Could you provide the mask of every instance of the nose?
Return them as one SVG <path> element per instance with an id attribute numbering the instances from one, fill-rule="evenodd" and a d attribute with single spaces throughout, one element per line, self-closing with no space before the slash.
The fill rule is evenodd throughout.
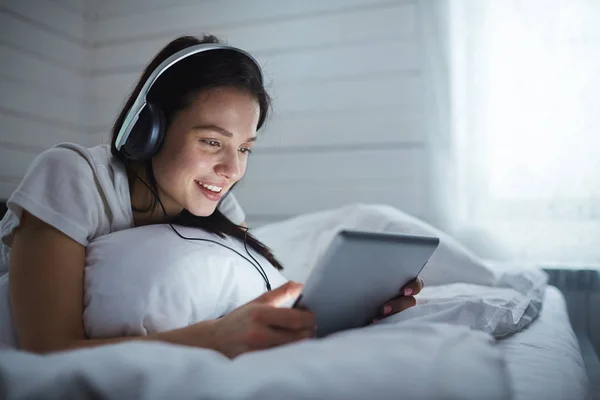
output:
<path id="1" fill-rule="evenodd" d="M 236 180 L 241 178 L 242 170 L 242 166 L 238 156 L 238 150 L 234 150 L 232 151 L 227 151 L 219 160 L 215 167 L 215 172 L 219 175 L 225 177 L 230 180 Z"/>

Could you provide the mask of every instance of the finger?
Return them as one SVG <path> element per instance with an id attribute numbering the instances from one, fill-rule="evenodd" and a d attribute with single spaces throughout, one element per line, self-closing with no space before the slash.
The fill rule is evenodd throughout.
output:
<path id="1" fill-rule="evenodd" d="M 416 305 L 416 301 L 415 297 L 411 296 L 403 296 L 392 300 L 386 303 L 381 309 L 381 315 L 386 317 L 400 312 L 405 310 Z"/>
<path id="2" fill-rule="evenodd" d="M 297 331 L 310 329 L 314 329 L 315 325 L 314 314 L 307 310 L 270 307 L 266 307 L 261 309 L 259 313 L 257 313 L 255 321 L 270 326 L 286 330 Z"/>
<path id="3" fill-rule="evenodd" d="M 422 279 L 418 278 L 417 279 L 419 287 L 418 289 L 419 293 L 424 287 L 424 281 Z"/>
<path id="4" fill-rule="evenodd" d="M 413 296 L 419 293 L 423 287 L 423 281 L 419 278 L 417 278 L 410 282 L 401 289 L 401 293 L 405 296 Z"/>
<path id="5" fill-rule="evenodd" d="M 258 303 L 271 305 L 276 307 L 285 302 L 289 300 L 297 298 L 301 293 L 303 286 L 302 284 L 296 282 L 290 281 L 277 288 L 267 292 L 252 301 L 254 303 Z"/>

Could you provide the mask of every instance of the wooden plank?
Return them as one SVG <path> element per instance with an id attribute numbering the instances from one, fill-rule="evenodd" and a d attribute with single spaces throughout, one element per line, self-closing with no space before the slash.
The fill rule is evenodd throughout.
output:
<path id="1" fill-rule="evenodd" d="M 259 183 L 302 182 L 332 185 L 342 180 L 350 182 L 364 183 L 372 181 L 381 182 L 396 180 L 394 184 L 407 181 L 422 182 L 425 178 L 425 172 L 424 149 L 401 149 L 358 150 L 354 151 L 330 151 L 319 153 L 296 154 L 292 152 L 283 154 L 253 155 L 249 161 L 245 180 Z"/>
<path id="2" fill-rule="evenodd" d="M 23 53 L 13 48 L 4 45 L 0 43 L 0 77 L 19 80 L 40 88 L 43 90 L 66 96 L 80 98 L 82 95 L 82 89 L 84 84 L 84 80 L 83 76 L 79 75 L 47 61 L 48 60 L 37 58 L 31 54 Z"/>
<path id="3" fill-rule="evenodd" d="M 387 182 L 383 184 L 369 185 L 349 184 L 339 187 L 314 184 L 287 184 L 267 185 L 259 187 L 251 186 L 236 188 L 236 196 L 248 214 L 255 214 L 270 215 L 274 218 L 280 215 L 295 215 L 310 212 L 314 212 L 355 203 L 386 204 L 394 206 L 415 216 L 427 212 L 427 198 L 422 194 L 421 186 L 393 185 Z"/>
<path id="4" fill-rule="evenodd" d="M 259 133 L 259 139 L 257 143 L 257 149 L 264 148 L 273 148 L 311 146 L 340 146 L 408 143 L 425 142 L 425 133 L 423 127 L 424 115 L 420 112 L 393 112 L 389 110 L 371 110 L 366 111 L 327 113 L 319 113 L 298 116 L 281 114 L 275 114 L 267 123 L 263 132 Z"/>
<path id="5" fill-rule="evenodd" d="M 252 24 L 257 25 L 272 21 L 311 17 L 323 14 L 341 14 L 348 11 L 377 9 L 401 4 L 407 9 L 413 9 L 413 2 L 402 2 L 386 0 L 357 0 L 333 1 L 311 0 L 280 2 L 280 0 L 255 0 L 250 2 L 242 0 L 221 0 L 217 1 L 204 1 L 180 4 L 170 2 L 167 8 L 163 1 L 159 8 L 144 4 L 142 9 L 138 3 L 125 2 L 111 3 L 103 2 L 97 5 L 95 11 L 98 23 L 91 25 L 91 35 L 99 45 L 118 42 L 124 40 L 154 36 L 159 32 L 170 33 L 175 29 L 189 31 L 204 27 L 203 31 L 225 26 L 247 25 Z M 107 19 L 103 17 L 108 11 L 113 15 Z M 164 23 L 172 20 L 172 24 Z"/>
<path id="6" fill-rule="evenodd" d="M 383 109 L 394 110 L 391 112 L 420 110 L 423 105 L 422 83 L 418 75 L 376 76 L 371 78 L 343 81 L 331 81 L 312 84 L 284 85 L 272 88 L 272 94 L 274 101 L 274 106 L 278 113 L 304 113 L 308 115 L 311 113 L 373 111 Z M 99 126 L 103 128 L 114 119 L 120 110 L 126 98 L 115 98 L 108 101 L 100 102 L 92 106 L 92 111 L 90 117 L 91 127 L 95 128 Z"/>
<path id="7" fill-rule="evenodd" d="M 70 42 L 54 35 L 50 35 L 47 31 L 38 27 L 14 18 L 8 14 L 0 12 L 0 35 L 3 44 L 23 52 L 46 60 L 64 68 L 81 74 L 85 61 L 84 59 L 85 53 L 81 45 Z"/>
<path id="8" fill-rule="evenodd" d="M 257 57 L 283 51 L 290 52 L 310 48 L 329 48 L 340 44 L 359 43 L 370 44 L 382 41 L 394 41 L 404 38 L 415 38 L 414 8 L 411 3 L 395 2 L 384 8 L 358 10 L 344 13 L 316 15 L 294 20 L 275 20 L 254 25 L 243 24 L 217 27 L 212 27 L 199 22 L 194 26 L 189 27 L 173 26 L 172 31 L 153 35 L 146 35 L 138 40 L 127 40 L 123 39 L 105 44 L 96 43 L 96 48 L 92 55 L 92 74 L 104 73 L 116 70 L 140 73 L 142 69 L 161 48 L 178 35 L 200 34 L 206 32 L 217 35 L 228 43 L 251 52 Z M 161 20 L 161 27 L 166 24 Z"/>
<path id="9" fill-rule="evenodd" d="M 92 142 L 92 136 L 84 132 L 80 132 L 74 131 L 32 120 L 5 114 L 0 112 L 0 143 L 10 143 L 15 146 L 36 148 L 38 152 L 53 146 L 59 143 L 70 142 L 85 145 Z"/>
<path id="10" fill-rule="evenodd" d="M 13 180 L 17 178 L 22 178 L 30 165 L 37 155 L 38 154 L 32 152 L 13 149 L 8 149 L 0 145 L 0 175 L 13 177 Z"/>
<path id="11" fill-rule="evenodd" d="M 18 185 L 18 181 L 11 177 L 4 176 L 0 176 L 0 199 L 5 200 L 7 200 L 10 196 L 16 189 Z"/>
<path id="12" fill-rule="evenodd" d="M 308 49 L 303 51 L 289 52 L 283 52 L 257 57 L 269 79 L 277 84 L 283 84 L 292 82 L 312 80 L 324 80 L 347 77 L 420 70 L 420 66 L 416 48 L 417 42 L 411 39 L 400 39 L 396 41 L 387 41 L 372 43 L 355 43 L 325 48 Z"/>
<path id="13" fill-rule="evenodd" d="M 428 172 L 424 154 L 425 150 L 413 149 L 394 149 L 396 150 L 365 151 L 313 154 L 299 154 L 263 155 L 254 157 L 250 162 L 247 174 L 236 187 L 236 194 L 248 214 L 269 215 L 292 215 L 305 212 L 310 212 L 355 202 L 375 203 L 379 202 L 393 205 L 416 215 L 425 215 L 428 202 L 426 194 Z"/>
<path id="14" fill-rule="evenodd" d="M 281 85 L 273 88 L 273 94 L 276 110 L 283 113 L 288 112 L 328 112 L 388 109 L 405 110 L 418 110 L 423 104 L 420 76 L 416 75 L 407 75 L 401 74 L 389 76 L 376 76 L 371 78 L 343 81 L 332 81 L 315 84 Z"/>
<path id="15" fill-rule="evenodd" d="M 350 78 L 361 76 L 396 73 L 400 74 L 404 71 L 418 71 L 420 67 L 416 48 L 417 42 L 413 40 L 400 40 L 372 43 L 354 43 L 324 48 L 309 49 L 292 52 L 283 52 L 266 55 L 256 56 L 262 67 L 268 85 L 278 85 L 302 81 L 308 81 Z M 132 91 L 142 72 L 144 66 L 140 64 L 134 71 L 108 73 L 101 73 L 91 77 L 90 86 L 95 98 L 100 99 L 118 97 L 123 97 Z"/>
<path id="16" fill-rule="evenodd" d="M 94 146 L 102 144 L 110 144 L 111 142 L 111 135 L 109 131 L 107 130 L 108 131 L 104 131 L 93 133 L 86 135 L 85 144 L 86 142 L 89 147 Z"/>
<path id="17" fill-rule="evenodd" d="M 77 15 L 54 3 L 46 0 L 4 0 L 0 6 L 0 10 L 5 10 L 14 17 L 21 19 L 39 28 L 44 29 L 51 35 L 58 35 L 58 37 L 78 43 L 83 43 L 84 39 L 84 19 L 82 15 Z"/>
<path id="18" fill-rule="evenodd" d="M 80 126 L 85 108 L 85 103 L 75 100 L 60 97 L 13 82 L 0 78 L 0 91 L 3 95 L 0 98 L 0 108 L 10 110 L 21 113 L 48 119 L 74 126 Z"/>
<path id="19" fill-rule="evenodd" d="M 81 0 L 45 0 L 53 3 L 62 8 L 73 13 L 73 14 L 81 16 L 85 18 L 86 13 L 86 9 L 91 8 L 96 8 L 97 6 L 96 2 L 92 2 Z M 90 21 L 86 21 L 87 24 Z"/>

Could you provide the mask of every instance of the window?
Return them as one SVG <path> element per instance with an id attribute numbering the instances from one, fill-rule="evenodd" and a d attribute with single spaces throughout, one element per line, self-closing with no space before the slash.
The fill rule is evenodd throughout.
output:
<path id="1" fill-rule="evenodd" d="M 600 2 L 593 0 L 470 0 L 452 2 L 450 22 L 454 149 L 457 160 L 459 213 L 456 218 L 458 226 L 475 236 L 484 234 L 507 259 L 540 263 L 600 264 L 600 24 Z"/>

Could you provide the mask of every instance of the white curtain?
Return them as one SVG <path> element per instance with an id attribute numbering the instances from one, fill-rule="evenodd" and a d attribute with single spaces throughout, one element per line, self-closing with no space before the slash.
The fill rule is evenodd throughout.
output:
<path id="1" fill-rule="evenodd" d="M 482 255 L 501 259 L 573 266 L 600 265 L 600 0 L 449 0 L 448 6 L 451 150 L 455 180 L 454 200 L 446 211 L 455 233 Z"/>

